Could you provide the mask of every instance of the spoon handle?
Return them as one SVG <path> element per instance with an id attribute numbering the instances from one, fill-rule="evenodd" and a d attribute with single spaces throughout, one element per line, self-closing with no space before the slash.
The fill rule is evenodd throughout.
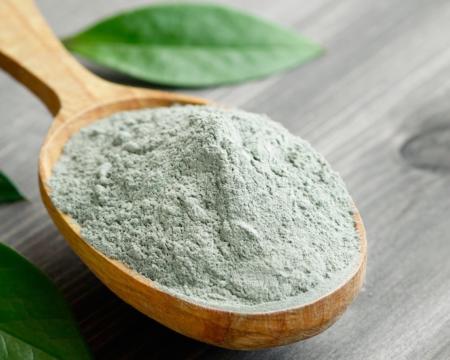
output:
<path id="1" fill-rule="evenodd" d="M 52 114 L 57 116 L 58 120 L 63 120 L 78 112 L 91 106 L 115 91 L 120 91 L 122 87 L 107 82 L 91 73 L 81 66 L 65 49 L 50 29 L 34 4 L 32 0 L 0 0 L 0 66 L 31 90 L 44 102 Z"/>

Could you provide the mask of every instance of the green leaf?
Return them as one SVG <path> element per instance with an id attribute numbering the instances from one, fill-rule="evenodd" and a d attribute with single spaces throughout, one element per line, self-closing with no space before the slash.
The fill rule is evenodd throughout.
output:
<path id="1" fill-rule="evenodd" d="M 319 55 L 322 51 L 320 47 L 306 40 L 294 32 L 280 27 L 275 24 L 235 10 L 221 6 L 208 4 L 157 4 L 111 17 L 64 41 L 68 49 L 92 61 L 143 80 L 166 85 L 197 87 L 231 83 L 264 76 L 302 63 Z"/>
<path id="2" fill-rule="evenodd" d="M 17 201 L 24 200 L 24 198 L 18 190 L 8 178 L 0 170 L 0 203 L 4 203 L 13 202 Z"/>
<path id="3" fill-rule="evenodd" d="M 65 359 L 90 359 L 90 355 L 79 333 L 66 303 L 57 290 L 47 277 L 17 253 L 5 245 L 0 244 L 0 359 L 16 360 Z"/>

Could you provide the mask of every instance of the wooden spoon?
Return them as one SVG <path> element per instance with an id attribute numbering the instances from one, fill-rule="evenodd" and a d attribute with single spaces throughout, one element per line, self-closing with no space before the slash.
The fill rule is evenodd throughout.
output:
<path id="1" fill-rule="evenodd" d="M 254 313 L 243 313 L 202 306 L 179 298 L 157 288 L 153 282 L 131 270 L 121 263 L 110 259 L 89 245 L 80 235 L 79 229 L 67 216 L 56 209 L 49 198 L 49 189 L 47 185 L 52 169 L 68 139 L 81 128 L 119 111 L 158 106 L 168 106 L 175 103 L 190 104 L 206 104 L 206 100 L 177 94 L 123 86 L 110 83 L 93 75 L 81 66 L 72 58 L 55 37 L 42 18 L 31 0 L 0 0 L 0 66 L 40 97 L 55 117 L 40 152 L 39 165 L 39 181 L 42 199 L 53 221 L 73 250 L 104 284 L 125 301 L 146 315 L 182 334 L 201 341 L 227 348 L 242 349 L 256 349 L 286 344 L 316 335 L 334 323 L 356 296 L 362 286 L 366 263 L 366 246 L 365 231 L 359 212 L 354 216 L 361 243 L 361 255 L 359 264 L 351 276 L 333 291 L 308 304 L 277 311 Z"/>

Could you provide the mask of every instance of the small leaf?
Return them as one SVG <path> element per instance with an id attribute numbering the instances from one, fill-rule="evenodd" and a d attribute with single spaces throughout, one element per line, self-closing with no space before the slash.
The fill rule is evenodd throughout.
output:
<path id="1" fill-rule="evenodd" d="M 0 244 L 0 359 L 91 359 L 90 355 L 80 335 L 64 300 L 50 280 L 31 264 L 17 253 L 5 245 Z"/>
<path id="2" fill-rule="evenodd" d="M 4 203 L 13 202 L 17 201 L 24 200 L 24 197 L 7 177 L 0 170 L 0 203 Z"/>
<path id="3" fill-rule="evenodd" d="M 292 31 L 282 28 L 275 24 L 235 10 L 221 6 L 208 4 L 159 4 L 120 14 L 106 19 L 65 41 L 68 49 L 92 61 L 143 80 L 166 85 L 197 87 L 231 83 L 264 76 L 302 63 L 319 55 L 322 51 L 318 45 L 313 44 Z"/>

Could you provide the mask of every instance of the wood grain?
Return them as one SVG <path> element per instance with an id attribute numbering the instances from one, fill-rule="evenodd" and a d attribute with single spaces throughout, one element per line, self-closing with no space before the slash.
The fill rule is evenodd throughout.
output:
<path id="1" fill-rule="evenodd" d="M 339 1 L 271 0 L 223 1 L 228 3 L 294 28 L 326 46 L 327 54 L 319 60 L 288 73 L 243 85 L 198 91 L 192 93 L 252 111 L 265 112 L 314 144 L 343 176 L 364 218 L 369 236 L 369 261 L 365 289 L 341 319 L 327 331 L 309 340 L 280 348 L 255 352 L 228 351 L 205 345 L 179 335 L 139 314 L 108 291 L 73 254 L 50 221 L 39 199 L 36 175 L 37 154 L 51 119 L 42 105 L 24 89 L 5 75 L 0 73 L 0 167 L 13 177 L 29 198 L 30 202 L 0 207 L 0 238 L 17 248 L 50 275 L 73 306 L 82 331 L 98 359 L 303 359 L 431 359 L 446 360 L 450 358 L 450 244 L 448 232 L 450 221 L 450 176 L 443 170 L 422 170 L 411 166 L 417 162 L 402 158 L 401 149 L 409 140 L 438 127 L 450 128 L 450 36 L 450 3 L 445 0 L 345 0 Z M 98 18 L 122 9 L 144 4 L 147 0 L 78 1 L 68 0 L 60 5 L 51 0 L 42 0 L 38 3 L 58 35 L 69 35 Z M 102 71 L 104 77 L 125 81 L 119 77 Z M 431 163 L 435 164 L 433 155 L 428 155 Z"/>
<path id="2" fill-rule="evenodd" d="M 83 127 L 119 111 L 160 106 L 169 106 L 176 103 L 205 104 L 205 100 L 173 93 L 117 85 L 98 78 L 84 69 L 62 48 L 45 23 L 31 0 L 3 0 L 0 6 L 0 65 L 39 96 L 56 117 L 40 150 L 39 165 L 39 183 L 42 199 L 54 223 L 73 250 L 101 281 L 123 300 L 147 316 L 186 336 L 211 344 L 232 349 L 258 349 L 283 345 L 314 336 L 326 329 L 338 319 L 360 291 L 364 279 L 366 264 L 366 242 L 364 225 L 356 209 L 355 222 L 360 238 L 361 248 L 358 266 L 349 277 L 336 288 L 315 301 L 283 310 L 257 313 L 243 313 L 208 307 L 185 300 L 161 290 L 151 281 L 138 274 L 119 262 L 108 258 L 84 241 L 80 234 L 80 229 L 69 216 L 63 214 L 54 207 L 49 196 L 50 190 L 47 184 L 56 163 L 68 139 Z"/>

